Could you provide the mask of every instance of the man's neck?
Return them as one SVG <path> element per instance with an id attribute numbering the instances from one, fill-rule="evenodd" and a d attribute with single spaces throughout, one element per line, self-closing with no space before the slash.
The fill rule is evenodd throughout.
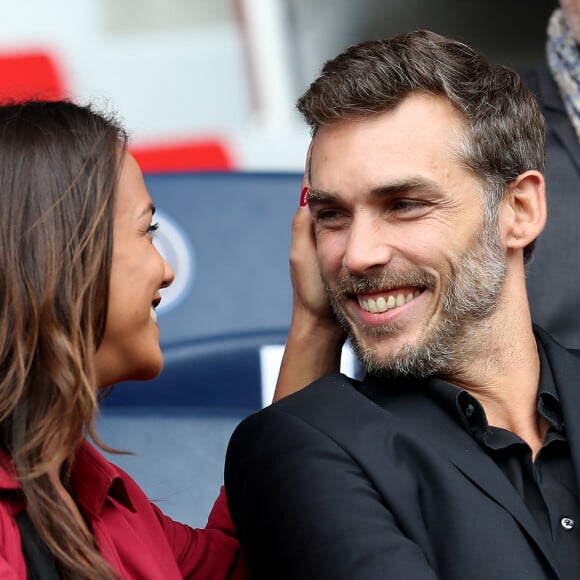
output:
<path id="1" fill-rule="evenodd" d="M 488 342 L 481 343 L 480 355 L 473 354 L 468 371 L 447 379 L 469 392 L 481 402 L 489 424 L 510 430 L 527 442 L 535 455 L 541 446 L 548 427 L 547 422 L 540 418 L 537 411 L 537 400 L 540 375 L 540 361 L 535 338 L 530 321 L 523 321 L 521 327 L 506 329 Z"/>

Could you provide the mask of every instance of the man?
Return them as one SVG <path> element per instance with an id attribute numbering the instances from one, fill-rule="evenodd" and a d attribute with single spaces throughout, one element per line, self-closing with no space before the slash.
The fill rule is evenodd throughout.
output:
<path id="1" fill-rule="evenodd" d="M 546 62 L 522 72 L 522 77 L 538 98 L 547 126 L 547 163 L 545 175 L 547 186 L 549 219 L 527 273 L 527 284 L 533 319 L 552 334 L 564 345 L 571 348 L 580 348 L 580 253 L 577 249 L 580 232 L 578 225 L 580 210 L 580 49 L 578 43 L 580 39 L 580 0 L 560 0 L 560 7 L 551 16 L 547 31 Z"/>
<path id="2" fill-rule="evenodd" d="M 230 439 L 225 474 L 229 505 L 241 544 L 255 579 L 380 580 L 506 580 L 579 578 L 580 564 L 578 481 L 580 466 L 580 361 L 532 323 L 525 289 L 525 264 L 545 223 L 544 123 L 533 97 L 513 71 L 493 67 L 466 46 L 423 30 L 389 40 L 363 43 L 330 60 L 298 105 L 313 130 L 308 201 L 314 225 L 318 263 L 334 312 L 348 332 L 367 375 L 361 383 L 333 373 L 244 421 Z"/>

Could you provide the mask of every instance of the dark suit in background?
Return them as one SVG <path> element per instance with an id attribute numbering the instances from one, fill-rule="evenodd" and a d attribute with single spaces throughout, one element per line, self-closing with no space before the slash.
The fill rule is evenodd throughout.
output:
<path id="1" fill-rule="evenodd" d="M 580 349 L 580 143 L 567 115 L 559 90 L 546 64 L 541 64 L 536 67 L 522 72 L 521 76 L 537 97 L 547 124 L 547 163 L 545 175 L 547 192 L 548 218 L 546 228 L 538 240 L 533 261 L 528 267 L 527 284 L 533 320 L 549 332 L 568 348 Z"/>

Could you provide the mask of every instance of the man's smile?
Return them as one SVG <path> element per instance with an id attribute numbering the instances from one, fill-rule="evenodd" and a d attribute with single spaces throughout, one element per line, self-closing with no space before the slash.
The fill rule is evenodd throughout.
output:
<path id="1" fill-rule="evenodd" d="M 383 293 L 377 293 L 372 295 L 364 294 L 360 294 L 356 296 L 359 306 L 365 311 L 371 313 L 382 313 L 401 306 L 408 303 L 420 295 L 423 290 L 415 287 L 394 289 Z"/>

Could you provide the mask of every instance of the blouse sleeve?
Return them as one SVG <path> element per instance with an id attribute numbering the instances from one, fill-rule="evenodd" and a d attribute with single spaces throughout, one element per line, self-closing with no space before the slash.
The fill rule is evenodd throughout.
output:
<path id="1" fill-rule="evenodd" d="M 207 578 L 214 580 L 245 580 L 250 577 L 246 564 L 242 556 L 228 508 L 224 489 L 222 485 L 218 497 L 210 513 L 206 527 L 202 529 L 194 529 L 184 524 L 176 522 L 161 512 L 157 506 L 153 505 L 172 547 L 181 572 L 184 578 L 197 580 Z"/>

